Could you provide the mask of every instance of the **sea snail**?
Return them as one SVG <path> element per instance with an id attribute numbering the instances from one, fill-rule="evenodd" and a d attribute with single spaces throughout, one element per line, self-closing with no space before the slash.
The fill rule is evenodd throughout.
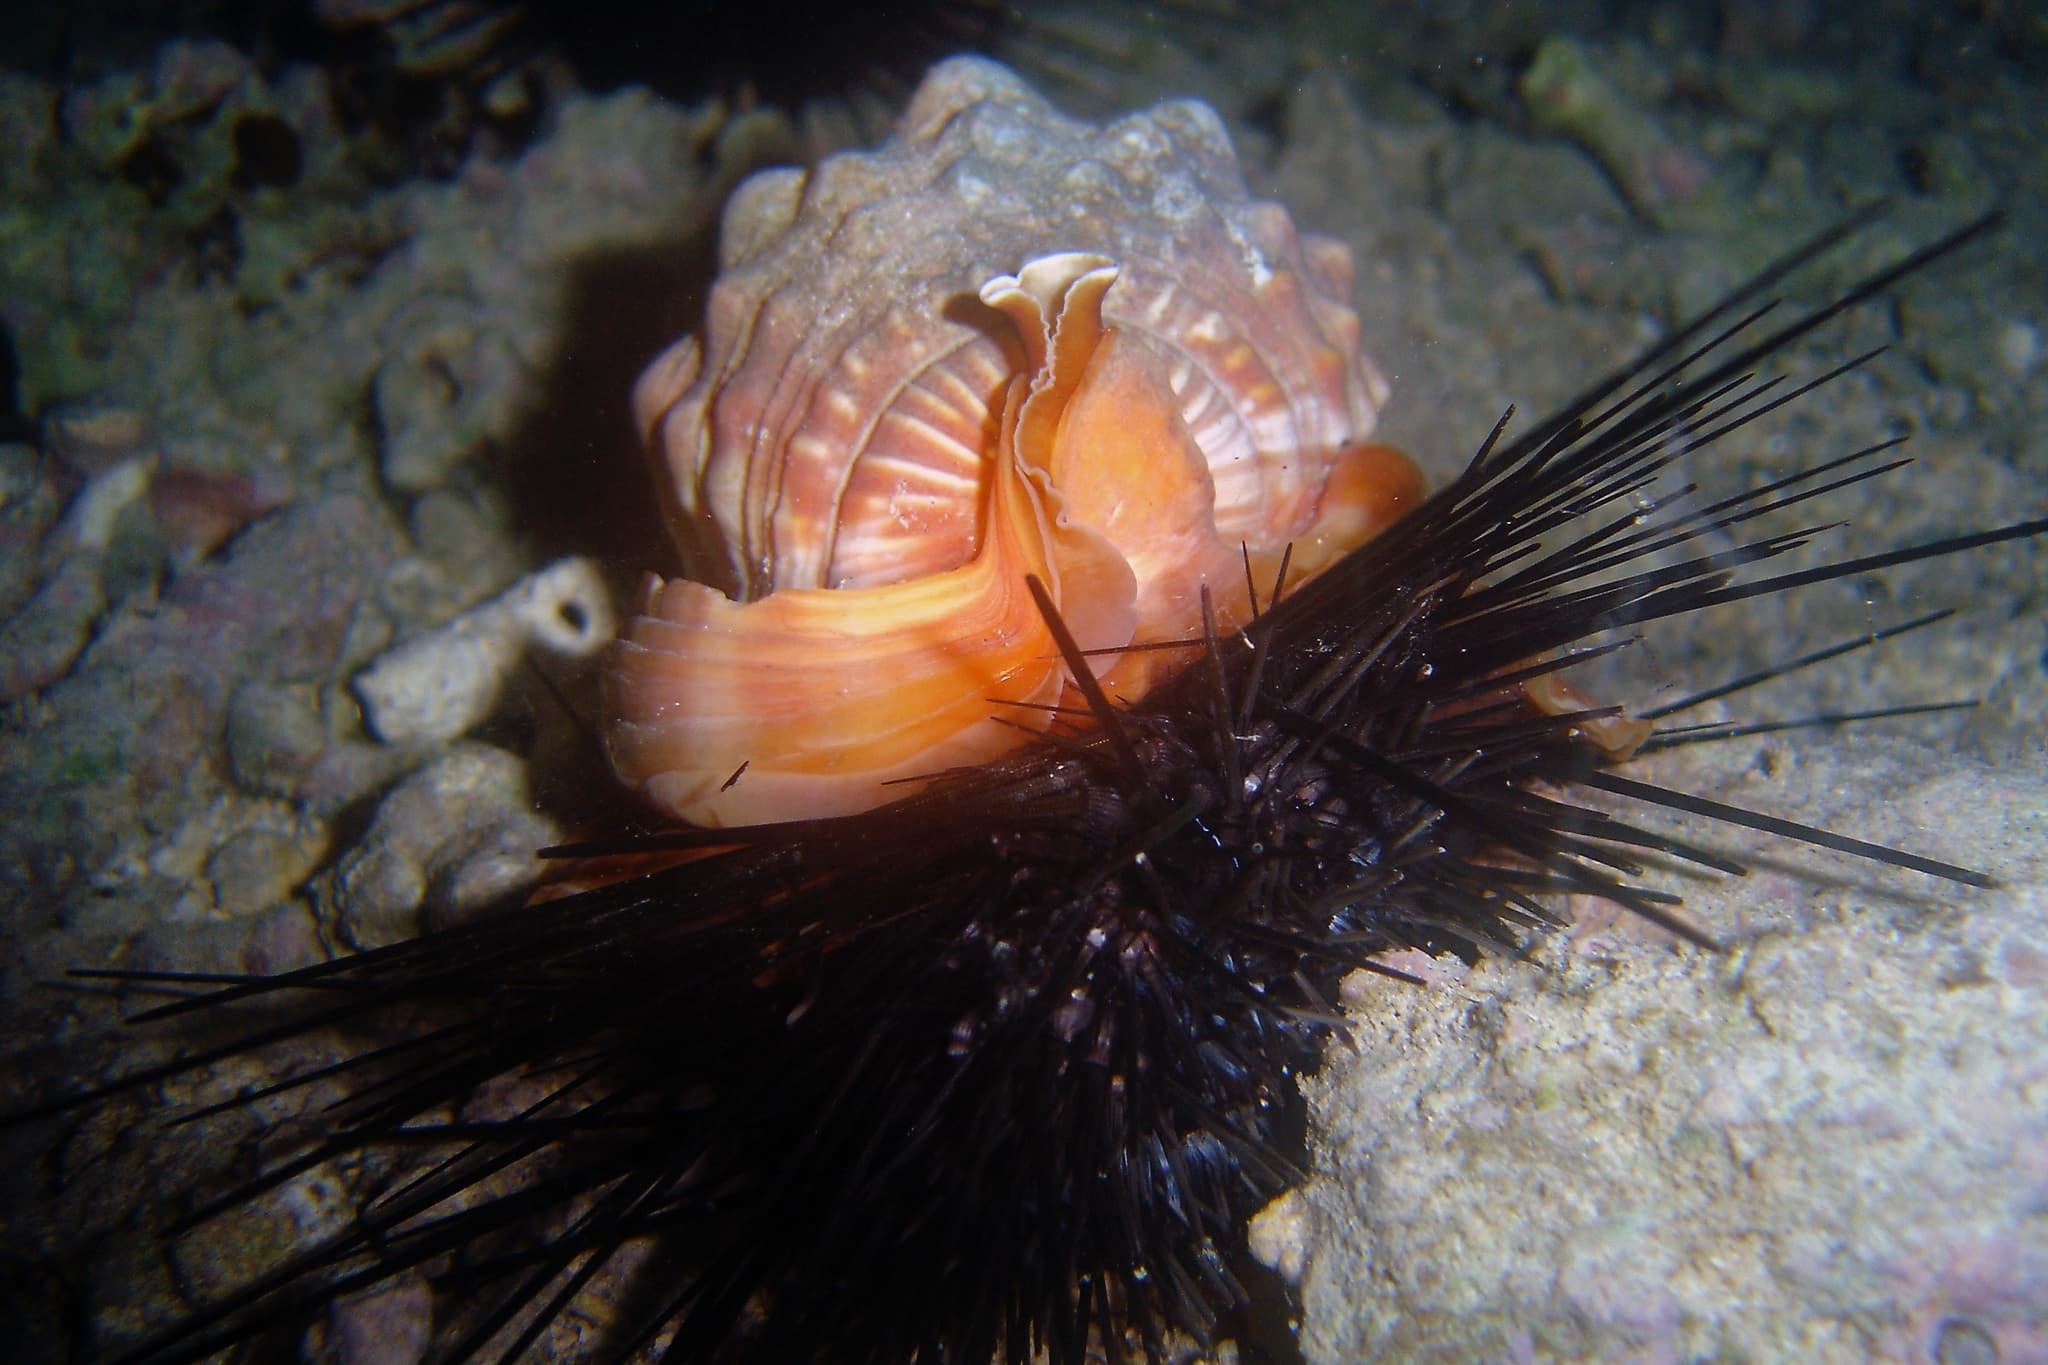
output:
<path id="1" fill-rule="evenodd" d="M 1420 475 L 1402 454 L 1369 442 L 1387 385 L 1358 349 L 1349 249 L 1333 239 L 1297 234 L 1283 207 L 1250 198 L 1217 115 L 1199 102 L 1170 102 L 1099 127 L 1063 117 L 1003 67 L 966 57 L 935 67 L 882 147 L 752 177 L 727 206 L 705 328 L 658 356 L 635 387 L 635 414 L 658 466 L 666 509 L 696 581 L 651 579 L 605 666 L 608 744 L 616 771 L 658 809 L 711 827 L 854 812 L 904 792 L 902 782 L 1008 750 L 1057 703 L 1070 680 L 1024 580 L 1038 574 L 1083 649 L 1110 695 L 1133 700 L 1182 653 L 1116 649 L 1196 635 L 1204 584 L 1225 628 L 1249 614 L 1245 556 L 1263 590 L 1291 545 L 1290 570 L 1308 574 L 1375 533 L 1421 496 Z"/>

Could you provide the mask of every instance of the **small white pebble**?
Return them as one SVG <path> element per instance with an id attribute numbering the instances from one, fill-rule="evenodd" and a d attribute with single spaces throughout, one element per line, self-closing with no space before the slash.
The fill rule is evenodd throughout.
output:
<path id="1" fill-rule="evenodd" d="M 111 544 L 117 520 L 125 509 L 146 493 L 155 465 L 155 455 L 139 455 L 123 461 L 94 476 L 76 496 L 65 514 L 64 530 L 72 546 L 84 550 L 105 550 Z"/>
<path id="2" fill-rule="evenodd" d="M 2042 358 L 2043 344 L 2039 329 L 2024 321 L 2014 320 L 2005 324 L 1999 331 L 1996 349 L 2001 363 L 2014 377 L 2025 377 L 2034 370 Z"/>
<path id="3" fill-rule="evenodd" d="M 1298 1285 L 1305 1274 L 1309 1252 L 1311 1212 L 1300 1190 L 1289 1190 L 1276 1198 L 1250 1220 L 1247 1230 L 1248 1247 L 1254 1259 L 1276 1272 L 1291 1285 Z"/>

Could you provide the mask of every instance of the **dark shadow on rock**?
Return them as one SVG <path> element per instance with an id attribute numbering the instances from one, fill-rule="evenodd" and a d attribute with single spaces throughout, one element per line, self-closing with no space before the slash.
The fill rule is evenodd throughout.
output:
<path id="1" fill-rule="evenodd" d="M 512 499 L 516 527 L 541 563 L 569 553 L 597 558 L 616 582 L 631 587 L 643 572 L 677 573 L 680 555 L 661 517 L 655 469 L 631 420 L 631 387 L 648 362 L 671 342 L 698 329 L 713 269 L 714 232 L 708 227 L 687 240 L 591 256 L 571 267 L 567 315 L 554 358 L 507 448 L 501 478 Z"/>
<path id="2" fill-rule="evenodd" d="M 715 219 L 708 218 L 698 231 L 668 242 L 593 254 L 570 267 L 565 319 L 554 355 L 491 475 L 507 493 L 527 561 L 537 566 L 567 555 L 584 555 L 601 564 L 620 612 L 629 610 L 644 574 L 677 575 L 683 558 L 663 518 L 656 469 L 631 419 L 631 388 L 649 361 L 678 338 L 698 329 L 715 267 Z M 535 755 L 536 800 L 572 829 L 598 824 L 616 831 L 648 818 L 613 779 L 603 757 L 595 660 L 574 665 L 534 656 L 482 737 Z"/>

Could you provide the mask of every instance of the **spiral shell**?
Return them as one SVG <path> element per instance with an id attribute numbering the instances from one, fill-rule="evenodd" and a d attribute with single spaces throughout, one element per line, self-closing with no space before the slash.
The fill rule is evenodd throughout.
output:
<path id="1" fill-rule="evenodd" d="M 1083 648 L 1105 650 L 1097 673 L 1114 696 L 1138 697 L 1178 651 L 1113 651 L 1192 634 L 1206 585 L 1226 626 L 1248 614 L 1244 555 L 1269 579 L 1284 548 L 1306 573 L 1371 535 L 1420 494 L 1417 473 L 1399 453 L 1366 444 L 1387 387 L 1358 350 L 1349 251 L 1335 240 L 1296 233 L 1283 207 L 1249 197 L 1225 131 L 1205 104 L 1173 101 L 1100 127 L 1064 118 L 1001 66 L 959 58 L 933 69 L 883 147 L 749 179 L 728 206 L 705 329 L 657 358 L 635 388 L 635 413 L 666 475 L 663 498 L 697 581 L 650 581 L 607 666 L 609 745 L 618 773 L 659 807 L 692 823 L 720 825 L 860 810 L 901 790 L 891 784 L 1002 752 L 1058 702 L 1069 679 L 1023 580 L 1037 573 Z"/>

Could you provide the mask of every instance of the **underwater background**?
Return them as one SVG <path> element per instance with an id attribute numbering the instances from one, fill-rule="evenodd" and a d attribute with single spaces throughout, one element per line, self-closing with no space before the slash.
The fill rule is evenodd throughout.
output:
<path id="1" fill-rule="evenodd" d="M 118 1034 L 123 999 L 62 982 L 69 967 L 275 971 L 486 912 L 532 884 L 538 846 L 636 818 L 602 763 L 590 653 L 640 573 L 677 569 L 627 403 L 641 366 L 701 320 L 721 203 L 750 171 L 877 142 L 925 66 L 959 50 L 992 56 L 1085 119 L 1192 95 L 1223 115 L 1253 188 L 1354 249 L 1363 346 L 1392 384 L 1381 433 L 1441 478 L 1461 466 L 1510 402 L 1532 422 L 1781 253 L 1874 200 L 1890 212 L 1795 288 L 1807 303 L 1994 205 L 2010 214 L 2001 231 L 1791 352 L 1780 368 L 1806 379 L 1873 345 L 1887 354 L 1686 468 L 1708 499 L 1902 432 L 1915 467 L 1829 499 L 1852 555 L 2039 515 L 2048 504 L 2048 19 L 2037 5 L 1997 3 L 1452 4 L 545 4 L 307 0 L 303 3 L 10 6 L 0 25 L 0 1107 L 13 1108 L 169 1052 L 167 1033 Z M 1260 1220 L 1254 1244 L 1299 1285 L 1306 1359 L 2048 1361 L 2048 558 L 2026 542 L 1744 605 L 1660 633 L 1607 689 L 1673 695 L 1945 605 L 1954 620 L 1746 697 L 1744 714 L 1788 717 L 1976 697 L 1968 711 L 1762 737 L 1657 757 L 1654 779 L 1986 870 L 2003 885 L 1980 893 L 1806 853 L 1777 854 L 1747 880 L 1672 883 L 1730 952 L 1686 953 L 1596 910 L 1532 959 L 1436 973 L 1431 988 L 1360 984 L 1355 1039 L 1310 1085 L 1319 1176 Z M 231 1134 L 161 1126 L 180 1085 L 5 1133 L 0 1174 L 0 1346 L 17 1362 L 89 1358 L 347 1213 L 348 1171 L 255 1214 L 165 1236 L 196 1171 L 282 1113 L 247 1112 Z M 423 1285 L 336 1307 L 307 1349 L 349 1363 L 422 1359 L 431 1327 Z"/>

